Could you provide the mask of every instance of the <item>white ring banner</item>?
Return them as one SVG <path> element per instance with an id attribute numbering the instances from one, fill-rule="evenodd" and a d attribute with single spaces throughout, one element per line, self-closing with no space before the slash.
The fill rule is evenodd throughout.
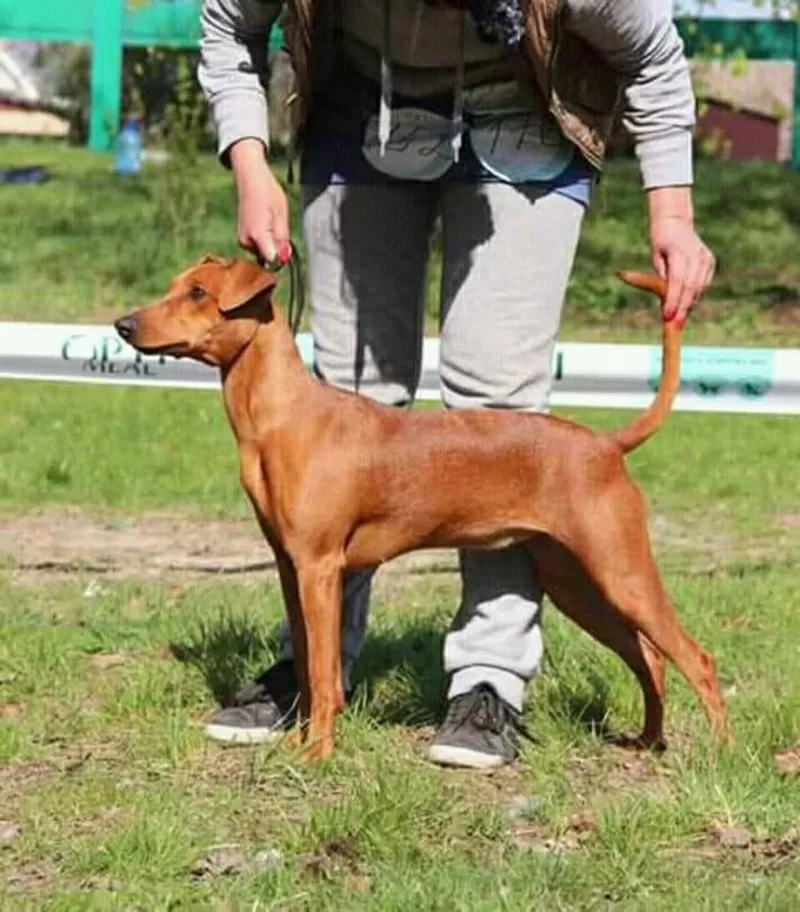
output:
<path id="1" fill-rule="evenodd" d="M 142 356 L 121 340 L 111 326 L 0 322 L 0 378 L 188 389 L 219 389 L 218 371 L 188 360 Z M 715 348 L 686 346 L 682 354 L 682 388 L 675 405 L 676 410 L 706 412 L 800 415 L 800 349 Z M 559 343 L 554 354 L 554 385 L 551 405 L 609 408 L 641 409 L 651 401 L 660 369 L 661 347 L 653 345 L 578 343 Z M 439 342 L 433 338 L 425 340 L 418 401 L 440 401 L 438 370 Z M 309 334 L 301 334 L 296 342 L 307 365 L 311 364 L 312 342 Z"/>

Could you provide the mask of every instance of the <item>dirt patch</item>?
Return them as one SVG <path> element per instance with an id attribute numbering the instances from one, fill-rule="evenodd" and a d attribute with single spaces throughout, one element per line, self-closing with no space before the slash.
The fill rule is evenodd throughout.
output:
<path id="1" fill-rule="evenodd" d="M 276 573 L 274 557 L 252 521 L 197 519 L 162 513 L 147 514 L 133 518 L 117 518 L 92 515 L 79 510 L 64 510 L 0 519 L 0 565 L 10 567 L 14 581 L 21 583 L 63 579 L 67 575 L 95 576 L 105 579 L 225 576 L 244 577 Z M 432 551 L 405 556 L 386 566 L 387 576 L 400 574 L 454 572 L 457 565 L 453 553 Z"/>
<path id="2" fill-rule="evenodd" d="M 123 653 L 94 653 L 88 660 L 90 665 L 94 668 L 100 671 L 105 671 L 120 667 L 135 661 L 135 656 Z"/>
<path id="3" fill-rule="evenodd" d="M 0 846 L 10 844 L 17 840 L 21 834 L 21 828 L 16 824 L 0 821 Z"/>
<path id="4" fill-rule="evenodd" d="M 478 773 L 474 770 L 451 768 L 442 768 L 443 786 L 456 789 L 470 805 L 495 810 L 500 809 L 506 816 L 510 824 L 515 825 L 535 815 L 533 811 L 538 811 L 539 803 L 537 797 L 528 795 L 524 778 L 524 765 L 520 762 L 507 766 L 503 766 Z M 420 756 L 430 745 L 435 735 L 435 727 L 428 727 L 426 737 L 420 737 L 420 730 L 410 730 L 404 734 L 417 744 L 416 750 Z"/>
<path id="5" fill-rule="evenodd" d="M 584 796 L 588 800 L 591 796 L 594 806 L 599 807 L 623 793 L 644 792 L 650 795 L 662 795 L 668 792 L 672 773 L 659 759 L 657 755 L 647 752 L 611 746 L 604 748 L 599 757 L 574 757 L 568 765 L 566 772 L 575 794 Z"/>
<path id="6" fill-rule="evenodd" d="M 625 792 L 645 790 L 650 794 L 659 793 L 666 790 L 667 783 L 666 778 L 667 772 L 663 767 L 659 767 L 658 762 L 651 754 L 625 754 L 617 757 L 617 761 L 607 772 L 605 783 L 605 790 L 612 792 Z"/>
<path id="7" fill-rule="evenodd" d="M 50 891 L 58 879 L 58 873 L 54 864 L 47 861 L 31 861 L 22 859 L 12 864 L 4 873 L 5 886 L 9 894 L 20 894 L 39 893 Z"/>
<path id="8" fill-rule="evenodd" d="M 766 874 L 778 868 L 786 866 L 796 866 L 800 858 L 800 829 L 792 828 L 782 836 L 770 836 L 758 837 L 745 828 L 720 825 L 712 828 L 694 847 L 666 849 L 663 854 L 670 856 L 682 856 L 698 860 L 734 859 L 751 870 L 761 871 Z"/>
<path id="9" fill-rule="evenodd" d="M 692 567 L 697 570 L 722 563 L 740 550 L 739 544 L 733 535 L 720 531 L 718 526 L 710 526 L 704 529 L 702 524 L 696 518 L 688 519 L 656 515 L 651 519 L 650 530 L 656 551 L 691 552 L 694 556 Z"/>
<path id="10" fill-rule="evenodd" d="M 552 854 L 561 855 L 577 852 L 592 836 L 597 827 L 596 819 L 592 811 L 582 811 L 571 816 L 557 832 L 548 834 L 538 823 L 518 824 L 511 833 L 512 843 L 520 850 L 537 854 Z"/>
<path id="11" fill-rule="evenodd" d="M 189 877 L 193 882 L 210 883 L 219 878 L 243 875 L 259 874 L 280 866 L 283 862 L 283 856 L 275 848 L 266 848 L 254 853 L 248 851 L 238 844 L 227 844 L 210 847 L 209 853 L 193 864 L 189 871 Z"/>
<path id="12" fill-rule="evenodd" d="M 0 764 L 0 808 L 11 809 L 20 797 L 32 789 L 37 787 L 45 780 L 55 775 L 57 771 L 48 764 L 18 762 L 14 763 Z"/>
<path id="13" fill-rule="evenodd" d="M 774 761 L 776 772 L 781 775 L 786 776 L 800 776 L 800 744 L 775 754 Z"/>
<path id="14" fill-rule="evenodd" d="M 130 578 L 180 581 L 208 577 L 250 578 L 277 575 L 273 555 L 253 520 L 201 519 L 166 513 L 154 513 L 131 517 L 103 516 L 76 509 L 61 509 L 15 517 L 0 518 L 0 566 L 10 569 L 14 582 L 38 584 L 78 576 L 87 578 L 87 599 L 101 591 L 98 581 Z M 716 569 L 738 556 L 752 558 L 761 553 L 755 542 L 719 531 L 719 526 L 659 515 L 653 518 L 651 529 L 656 549 L 693 554 L 691 571 L 700 573 Z M 376 577 L 376 589 L 386 598 L 416 576 L 453 575 L 457 570 L 457 558 L 453 549 L 414 552 L 387 563 Z M 776 524 L 790 531 L 800 527 L 800 517 L 793 513 L 779 518 Z M 772 553 L 773 541 L 763 552 Z"/>
<path id="15" fill-rule="evenodd" d="M 655 516 L 651 522 L 651 532 L 657 556 L 666 555 L 673 559 L 678 558 L 683 574 L 704 577 L 727 571 L 737 564 L 747 568 L 774 563 L 781 559 L 792 559 L 795 549 L 795 533 L 800 527 L 800 514 L 786 514 L 774 517 L 770 527 L 754 534 L 748 534 L 738 529 L 722 514 L 711 513 L 702 517 L 693 514 L 687 515 Z"/>
<path id="16" fill-rule="evenodd" d="M 10 786 L 16 790 L 20 790 L 54 773 L 53 767 L 47 764 L 18 762 L 20 763 L 0 764 L 0 788 Z"/>
<path id="17" fill-rule="evenodd" d="M 100 741 L 74 746 L 61 739 L 50 739 L 46 741 L 51 750 L 48 762 L 16 762 L 0 764 L 0 809 L 5 809 L 15 801 L 29 792 L 58 777 L 67 777 L 80 772 L 90 763 L 117 764 L 122 763 L 118 745 L 110 741 Z"/>
<path id="18" fill-rule="evenodd" d="M 202 521 L 162 514 L 120 519 L 93 516 L 75 510 L 35 514 L 0 521 L 0 560 L 11 565 L 16 575 L 57 576 L 74 573 L 108 576 L 159 575 L 165 572 L 196 573 L 254 572 L 272 569 L 274 565 L 272 555 L 250 524 L 245 522 L 206 520 Z"/>
<path id="19" fill-rule="evenodd" d="M 0 720 L 7 721 L 15 721 L 21 718 L 25 712 L 25 705 L 18 703 L 0 703 Z"/>
<path id="20" fill-rule="evenodd" d="M 349 835 L 340 837 L 324 839 L 318 845 L 314 851 L 300 860 L 300 866 L 304 876 L 312 880 L 332 881 L 342 879 L 356 892 L 367 892 L 371 886 L 371 880 L 363 869 L 361 856 L 355 838 Z"/>

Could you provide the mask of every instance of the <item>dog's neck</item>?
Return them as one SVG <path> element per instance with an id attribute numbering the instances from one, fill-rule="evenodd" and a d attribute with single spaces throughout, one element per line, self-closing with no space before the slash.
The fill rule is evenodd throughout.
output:
<path id="1" fill-rule="evenodd" d="M 271 320 L 259 322 L 251 338 L 231 364 L 221 368 L 224 399 L 229 418 L 237 438 L 255 437 L 255 428 L 261 434 L 268 429 L 297 419 L 298 411 L 318 386 L 310 376 L 298 352 L 290 327 L 278 307 L 273 307 Z"/>

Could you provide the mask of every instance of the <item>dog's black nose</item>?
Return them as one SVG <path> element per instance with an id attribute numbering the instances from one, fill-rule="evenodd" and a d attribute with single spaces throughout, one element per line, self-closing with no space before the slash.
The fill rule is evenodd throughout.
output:
<path id="1" fill-rule="evenodd" d="M 135 319 L 131 316 L 126 316 L 116 321 L 114 327 L 121 338 L 127 341 L 134 335 L 135 327 Z"/>

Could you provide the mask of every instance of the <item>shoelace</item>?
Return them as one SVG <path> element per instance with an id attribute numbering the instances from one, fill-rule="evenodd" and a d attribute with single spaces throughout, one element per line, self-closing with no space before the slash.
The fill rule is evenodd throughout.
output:
<path id="1" fill-rule="evenodd" d="M 507 706 L 494 692 L 487 688 L 479 688 L 477 694 L 471 693 L 456 697 L 450 712 L 451 725 L 457 730 L 470 721 L 475 727 L 499 736 L 504 736 L 509 725 L 515 732 L 527 740 L 533 742 L 534 738 L 523 723 L 521 717 Z"/>
<path id="2" fill-rule="evenodd" d="M 456 698 L 451 711 L 451 719 L 455 729 L 463 727 L 468 721 L 477 727 L 499 735 L 503 734 L 509 713 L 499 698 L 488 690 L 480 689 L 477 694 L 471 693 Z"/>

